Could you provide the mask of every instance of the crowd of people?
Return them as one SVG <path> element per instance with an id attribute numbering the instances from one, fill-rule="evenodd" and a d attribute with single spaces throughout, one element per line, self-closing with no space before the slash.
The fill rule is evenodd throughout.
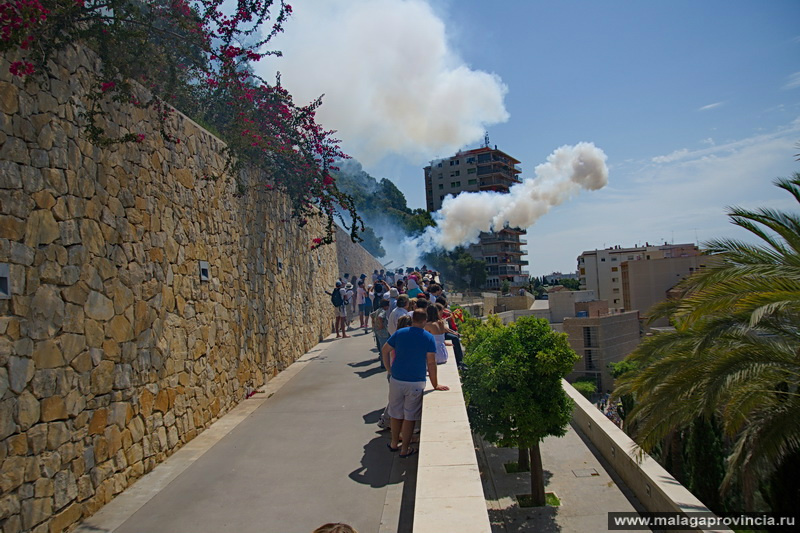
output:
<path id="1" fill-rule="evenodd" d="M 355 277 L 346 273 L 336 281 L 335 286 L 329 294 L 336 310 L 335 331 L 337 339 L 348 338 L 347 330 L 360 329 L 367 333 L 372 329 L 382 368 L 386 369 L 389 382 L 388 404 L 378 424 L 380 429 L 391 429 L 391 442 L 386 445 L 393 452 L 400 452 L 400 457 L 407 458 L 416 452 L 411 446 L 413 431 L 422 414 L 422 395 L 429 377 L 434 390 L 445 391 L 449 388 L 439 383 L 436 367 L 448 361 L 447 345 L 452 345 L 457 365 L 462 366 L 463 352 L 458 332 L 458 321 L 460 310 L 451 311 L 439 274 L 424 267 L 390 270 L 375 270 L 370 277 L 365 274 Z M 357 315 L 358 327 L 353 325 Z"/>

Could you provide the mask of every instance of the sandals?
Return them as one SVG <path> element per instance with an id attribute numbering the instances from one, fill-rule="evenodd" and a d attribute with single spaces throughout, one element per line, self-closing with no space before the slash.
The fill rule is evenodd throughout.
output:
<path id="1" fill-rule="evenodd" d="M 396 452 L 400 451 L 401 448 L 400 447 L 394 448 L 392 448 L 390 443 L 386 443 L 387 448 L 392 452 Z"/>
<path id="2" fill-rule="evenodd" d="M 417 453 L 417 450 L 415 449 L 409 449 L 409 452 L 406 454 L 400 454 L 399 457 L 404 459 L 410 457 L 416 453 Z"/>

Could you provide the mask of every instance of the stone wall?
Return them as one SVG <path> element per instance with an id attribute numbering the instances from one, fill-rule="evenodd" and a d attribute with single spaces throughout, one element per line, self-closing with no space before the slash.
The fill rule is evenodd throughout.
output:
<path id="1" fill-rule="evenodd" d="M 359 244 L 352 242 L 348 233 L 336 225 L 336 236 L 335 236 L 338 252 L 338 269 L 337 276 L 342 276 L 346 273 L 357 277 L 365 273 L 369 282 L 371 282 L 371 275 L 374 269 L 379 270 L 383 268 L 382 264 Z"/>
<path id="2" fill-rule="evenodd" d="M 100 148 L 85 140 L 78 119 L 97 60 L 79 47 L 62 53 L 46 90 L 8 75 L 8 58 L 0 58 L 0 263 L 9 265 L 11 299 L 0 299 L 0 521 L 3 533 L 61 531 L 96 510 L 186 442 L 328 334 L 333 314 L 328 301 L 305 298 L 309 287 L 331 286 L 338 266 L 334 246 L 307 252 L 314 235 L 291 222 L 286 198 L 253 185 L 241 192 L 230 178 L 208 179 L 222 170 L 221 141 L 178 113 L 168 126 L 181 143 L 165 144 L 151 112 L 125 107 L 108 107 L 108 129 L 112 134 L 145 133 L 145 141 Z M 209 280 L 201 281 L 199 261 L 209 262 Z M 244 173 L 241 179 L 252 184 L 256 176 Z"/>

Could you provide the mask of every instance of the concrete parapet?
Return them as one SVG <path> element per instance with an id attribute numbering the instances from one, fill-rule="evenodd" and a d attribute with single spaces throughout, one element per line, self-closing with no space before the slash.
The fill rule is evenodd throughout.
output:
<path id="1" fill-rule="evenodd" d="M 574 400 L 573 422 L 590 441 L 646 509 L 650 512 L 698 512 L 711 513 L 707 507 L 651 457 L 638 449 L 636 443 L 566 381 L 562 380 L 563 389 Z M 710 531 L 731 533 L 731 529 L 720 528 L 690 531 Z"/>
<path id="2" fill-rule="evenodd" d="M 447 363 L 438 366 L 438 378 L 440 383 L 450 387 L 449 391 L 433 391 L 429 382 L 424 396 L 414 516 L 414 533 L 440 533 L 446 531 L 457 531 L 461 533 L 491 533 L 491 527 L 460 381 L 452 348 L 448 348 L 450 355 Z"/>

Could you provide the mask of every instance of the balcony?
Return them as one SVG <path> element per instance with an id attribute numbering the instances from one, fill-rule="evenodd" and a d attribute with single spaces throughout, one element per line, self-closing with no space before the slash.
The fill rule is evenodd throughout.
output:
<path id="1" fill-rule="evenodd" d="M 513 185 L 521 181 L 507 177 L 501 177 L 494 175 L 489 177 L 481 178 L 479 182 L 479 189 L 484 190 L 492 188 L 493 189 L 501 188 L 507 191 L 508 188 Z"/>
<path id="2" fill-rule="evenodd" d="M 490 236 L 484 237 L 482 236 L 480 241 L 481 245 L 499 244 L 503 244 L 508 243 L 518 245 L 526 244 L 526 241 L 516 238 L 512 235 L 504 234 L 487 234 Z"/>

